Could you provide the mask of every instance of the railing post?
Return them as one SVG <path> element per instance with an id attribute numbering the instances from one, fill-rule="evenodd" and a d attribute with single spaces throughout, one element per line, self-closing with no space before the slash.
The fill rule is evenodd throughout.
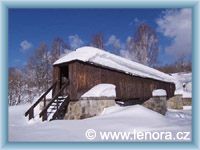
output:
<path id="1" fill-rule="evenodd" d="M 33 118 L 34 116 L 34 112 L 33 107 L 31 110 L 30 108 L 29 119 L 29 120 Z"/>
<path id="2" fill-rule="evenodd" d="M 46 106 L 46 95 L 44 98 L 44 107 L 43 108 L 47 107 Z"/>
<path id="3" fill-rule="evenodd" d="M 55 84 L 52 89 L 52 97 L 54 97 L 56 91 L 57 85 L 59 83 L 55 82 Z"/>
<path id="4" fill-rule="evenodd" d="M 43 114 L 42 121 L 48 120 L 47 119 L 47 109 Z"/>
<path id="5" fill-rule="evenodd" d="M 58 97 L 57 100 L 57 111 L 58 109 L 58 104 L 59 106 L 58 101 Z"/>

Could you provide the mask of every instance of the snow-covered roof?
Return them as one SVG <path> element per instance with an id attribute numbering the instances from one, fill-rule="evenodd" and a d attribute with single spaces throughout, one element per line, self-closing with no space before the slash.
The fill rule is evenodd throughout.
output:
<path id="1" fill-rule="evenodd" d="M 173 82 L 173 78 L 172 76 L 149 67 L 136 62 L 134 62 L 125 58 L 115 55 L 103 50 L 97 48 L 85 46 L 77 49 L 57 60 L 54 64 L 55 65 L 56 65 L 68 62 L 75 60 L 77 60 L 85 62 L 93 63 L 108 67 L 115 69 L 120 70 L 128 74 L 133 74 L 131 75 L 139 76 L 143 77 L 150 78 L 167 82 Z"/>

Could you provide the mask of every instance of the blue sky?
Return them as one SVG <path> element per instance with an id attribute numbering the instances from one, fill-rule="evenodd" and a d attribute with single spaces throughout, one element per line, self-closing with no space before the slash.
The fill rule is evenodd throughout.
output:
<path id="1" fill-rule="evenodd" d="M 92 35 L 99 32 L 103 33 L 104 37 L 104 42 L 107 43 L 111 38 L 120 45 L 124 45 L 128 37 L 133 35 L 137 26 L 140 22 L 144 22 L 150 25 L 157 33 L 160 43 L 160 47 L 159 60 L 161 64 L 170 63 L 176 60 L 183 54 L 191 56 L 191 16 L 191 9 L 9 9 L 9 36 L 8 49 L 9 55 L 9 66 L 15 67 L 24 65 L 29 57 L 39 45 L 42 42 L 47 43 L 50 49 L 52 40 L 56 37 L 61 37 L 68 43 L 73 46 L 89 45 Z"/>

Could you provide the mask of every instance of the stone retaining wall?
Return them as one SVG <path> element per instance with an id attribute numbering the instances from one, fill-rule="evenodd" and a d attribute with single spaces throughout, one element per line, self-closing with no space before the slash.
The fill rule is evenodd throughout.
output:
<path id="1" fill-rule="evenodd" d="M 192 98 L 182 98 L 183 106 L 191 106 L 192 104 Z"/>
<path id="2" fill-rule="evenodd" d="M 167 102 L 167 107 L 173 109 L 183 109 L 183 106 L 191 106 L 192 104 L 192 98 L 183 98 L 182 95 L 175 95 L 174 97 L 170 98 Z"/>
<path id="3" fill-rule="evenodd" d="M 182 95 L 175 95 L 174 97 L 170 98 L 167 102 L 167 108 L 174 109 L 183 109 L 183 106 Z"/>
<path id="4" fill-rule="evenodd" d="M 65 119 L 70 120 L 75 120 L 87 118 L 99 115 L 100 114 L 103 112 L 104 108 L 112 106 L 116 105 L 115 104 L 115 100 L 78 100 L 80 101 L 71 102 L 69 103 L 67 113 L 66 111 Z"/>
<path id="5" fill-rule="evenodd" d="M 163 115 L 165 115 L 165 114 L 167 110 L 166 103 L 167 103 L 166 100 L 166 96 L 156 96 L 151 98 L 142 104 L 144 105 L 143 106 L 147 108 L 157 112 Z"/>

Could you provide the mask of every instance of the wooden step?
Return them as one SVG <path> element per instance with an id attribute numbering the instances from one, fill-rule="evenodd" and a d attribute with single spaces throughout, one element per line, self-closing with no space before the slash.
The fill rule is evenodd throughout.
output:
<path id="1" fill-rule="evenodd" d="M 51 104 L 61 103 L 65 102 L 63 101 L 55 101 Z"/>

